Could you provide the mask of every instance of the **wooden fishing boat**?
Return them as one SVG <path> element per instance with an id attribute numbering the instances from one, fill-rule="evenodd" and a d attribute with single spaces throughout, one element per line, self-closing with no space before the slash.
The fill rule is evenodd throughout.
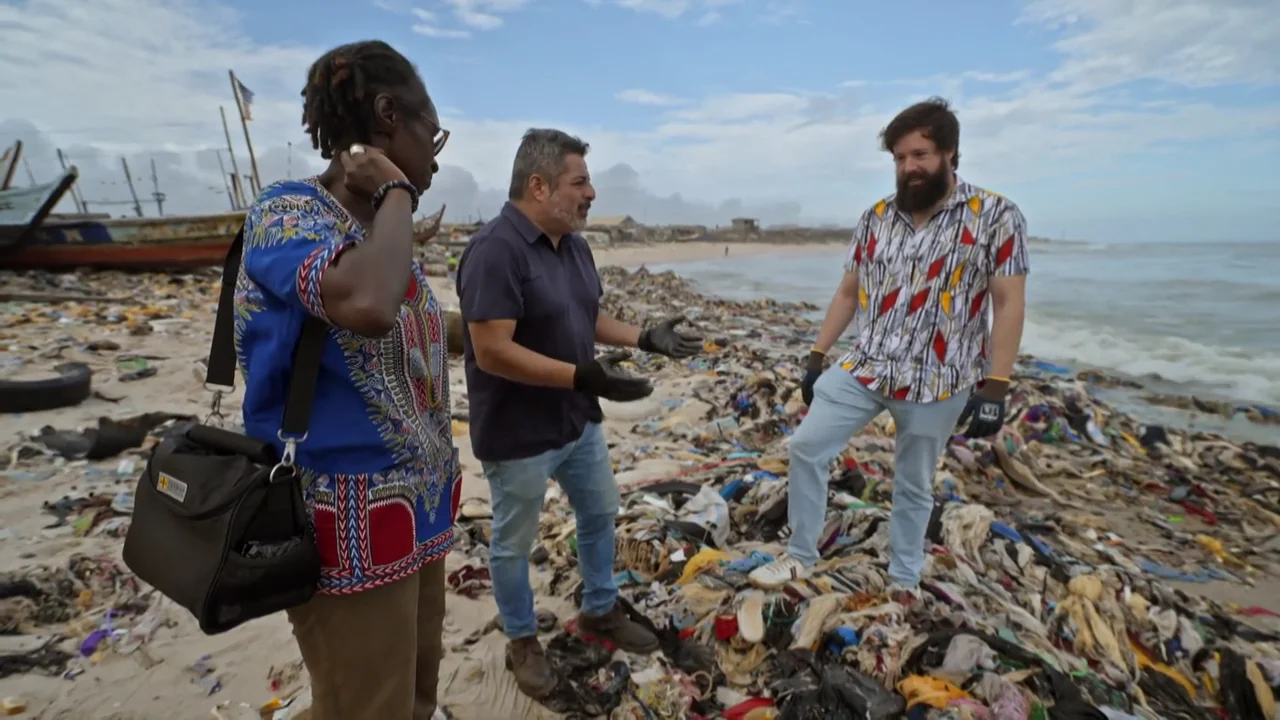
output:
<path id="1" fill-rule="evenodd" d="M 414 222 L 413 226 L 415 243 L 421 244 L 429 242 L 437 235 L 440 229 L 446 206 L 442 204 L 441 208 L 435 214 Z"/>
<path id="2" fill-rule="evenodd" d="M 13 252 L 19 251 L 33 241 L 59 201 L 75 182 L 77 174 L 73 167 L 55 182 L 27 187 L 0 190 L 0 267 L 4 267 L 4 259 Z"/>
<path id="3" fill-rule="evenodd" d="M 245 219 L 245 210 L 206 215 L 147 218 L 111 218 L 98 215 L 50 215 L 52 208 L 75 180 L 74 167 L 60 192 L 50 195 L 53 185 L 0 192 L 0 198 L 16 192 L 25 198 L 50 196 L 50 202 L 37 221 L 32 222 L 32 200 L 25 201 L 22 219 L 14 216 L 12 226 L 0 215 L 0 268 L 17 269 L 65 270 L 75 268 L 142 270 L 150 271 L 181 270 L 221 265 L 230 246 Z M 427 242 L 438 232 L 444 211 L 443 205 L 438 213 L 415 223 L 415 242 Z"/>
<path id="4" fill-rule="evenodd" d="M 242 210 L 210 215 L 149 218 L 112 218 L 66 216 L 45 221 L 21 244 L 0 253 L 0 268 L 62 270 L 80 267 L 101 269 L 156 270 L 177 270 L 220 265 L 246 216 Z"/>

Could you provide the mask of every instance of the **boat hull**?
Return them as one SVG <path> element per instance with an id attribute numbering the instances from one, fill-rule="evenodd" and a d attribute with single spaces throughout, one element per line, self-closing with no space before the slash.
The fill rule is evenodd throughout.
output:
<path id="1" fill-rule="evenodd" d="M 244 221 L 244 212 L 232 212 L 214 215 L 186 217 L 56 221 L 43 224 L 23 245 L 0 254 L 0 267 L 15 269 L 36 269 L 59 270 L 81 267 L 101 269 L 150 270 L 180 270 L 221 265 L 231 244 Z"/>

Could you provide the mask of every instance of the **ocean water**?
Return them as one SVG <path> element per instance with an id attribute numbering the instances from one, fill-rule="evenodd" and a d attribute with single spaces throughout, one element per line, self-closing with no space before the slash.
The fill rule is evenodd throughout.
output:
<path id="1" fill-rule="evenodd" d="M 1093 367 L 1136 379 L 1153 391 L 1183 393 L 1280 407 L 1280 243 L 1100 244 L 1057 242 L 1031 246 L 1032 271 L 1028 279 L 1028 317 L 1021 349 L 1042 359 L 1075 367 Z M 737 300 L 763 296 L 814 302 L 824 310 L 842 274 L 843 249 L 833 246 L 829 252 L 772 253 L 648 267 L 652 270 L 672 269 L 694 281 L 701 291 Z"/>

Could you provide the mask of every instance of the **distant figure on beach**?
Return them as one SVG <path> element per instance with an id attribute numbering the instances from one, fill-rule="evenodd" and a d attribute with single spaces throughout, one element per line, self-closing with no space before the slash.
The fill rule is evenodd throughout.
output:
<path id="1" fill-rule="evenodd" d="M 452 250 L 446 251 L 446 266 L 448 279 L 456 283 L 456 276 L 458 265 L 458 258 L 453 254 Z"/>
<path id="2" fill-rule="evenodd" d="M 729 247 L 727 244 L 724 249 L 724 255 L 727 257 L 729 254 Z"/>
<path id="3" fill-rule="evenodd" d="M 808 361 L 801 392 L 810 410 L 790 441 L 789 524 L 792 531 L 786 555 L 750 573 L 751 582 L 770 589 L 808 575 L 815 564 L 827 506 L 829 463 L 857 432 L 887 409 L 896 426 L 895 472 L 890 531 L 890 596 L 903 603 L 918 599 L 926 530 L 933 508 L 932 484 L 938 459 L 959 422 L 969 421 L 964 434 L 974 438 L 994 435 L 1003 427 L 1006 395 L 1023 328 L 1026 276 L 1029 271 L 1025 219 L 1013 201 L 959 179 L 959 124 L 946 101 L 936 98 L 906 108 L 881 132 L 882 147 L 893 155 L 898 191 L 868 209 L 857 224 L 845 264 L 845 274 L 832 299 Z M 823 373 L 826 355 L 851 322 L 855 323 L 853 348 Z M 988 328 L 988 307 L 993 310 L 994 324 Z"/>
<path id="4" fill-rule="evenodd" d="M 438 169 L 437 158 L 448 137 L 422 81 L 410 62 L 385 43 L 373 41 L 341 46 L 325 54 L 310 68 L 304 92 L 304 125 L 329 166 L 317 177 L 279 182 L 264 189 L 246 216 L 243 268 L 236 297 L 236 342 L 246 381 L 244 420 L 248 435 L 277 444 L 294 348 L 308 314 L 334 326 L 326 337 L 311 429 L 296 451 L 323 567 L 318 593 L 312 601 L 287 613 L 312 683 L 312 720 L 426 720 L 444 717 L 436 702 L 445 608 L 445 555 L 454 543 L 453 523 L 460 499 L 460 468 L 452 441 L 445 317 L 413 252 L 413 212 Z"/>
<path id="5" fill-rule="evenodd" d="M 491 489 L 493 520 L 489 568 L 508 646 L 505 660 L 522 692 L 537 699 L 547 696 L 559 682 L 540 643 L 529 576 L 529 558 L 538 530 L 548 477 L 557 479 L 576 514 L 579 565 L 584 584 L 578 630 L 633 653 L 650 653 L 658 648 L 658 638 L 631 619 L 619 604 L 614 578 L 615 525 L 620 499 L 603 430 L 600 397 L 623 402 L 639 400 L 653 392 L 650 382 L 616 367 L 623 354 L 595 357 L 595 343 L 685 358 L 701 351 L 701 340 L 676 331 L 680 318 L 671 318 L 643 331 L 600 312 L 601 284 L 589 244 L 582 235 L 595 194 L 585 160 L 589 145 L 577 138 L 553 129 L 530 129 L 524 136 L 515 157 L 508 203 L 470 242 L 461 257 L 458 288 L 465 327 L 464 342 L 472 447 Z"/>

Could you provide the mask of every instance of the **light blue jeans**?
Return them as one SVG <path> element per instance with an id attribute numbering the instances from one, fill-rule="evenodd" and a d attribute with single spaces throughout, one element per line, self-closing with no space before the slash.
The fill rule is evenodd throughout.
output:
<path id="1" fill-rule="evenodd" d="M 489 563 L 494 593 L 507 637 L 513 640 L 537 635 L 534 600 L 529 577 L 529 556 L 537 536 L 548 478 L 553 478 L 560 484 L 576 516 L 579 567 L 584 581 L 582 612 L 588 616 L 601 616 L 612 610 L 618 594 L 613 576 L 615 552 L 615 527 L 620 499 L 604 434 L 600 424 L 589 423 L 579 439 L 563 447 L 525 459 L 481 463 L 491 490 L 493 521 Z"/>
<path id="2" fill-rule="evenodd" d="M 932 484 L 938 460 L 967 401 L 968 393 L 960 393 L 940 402 L 916 403 L 893 400 L 860 384 L 849 372 L 834 365 L 821 376 L 814 387 L 814 402 L 790 442 L 789 523 L 792 532 L 787 553 L 810 567 L 820 559 L 817 544 L 825 523 L 830 462 L 847 444 L 849 439 L 887 409 L 896 423 L 895 470 L 890 528 L 889 580 L 907 587 L 917 587 L 923 563 L 924 540 L 933 505 Z"/>

